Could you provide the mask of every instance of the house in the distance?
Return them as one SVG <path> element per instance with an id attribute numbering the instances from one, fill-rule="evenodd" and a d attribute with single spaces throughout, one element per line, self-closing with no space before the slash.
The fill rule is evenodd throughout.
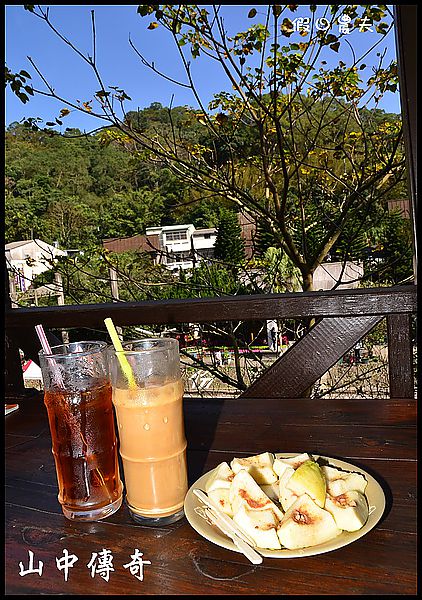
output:
<path id="1" fill-rule="evenodd" d="M 256 223 L 256 219 L 250 215 L 242 212 L 238 212 L 238 220 L 241 230 L 241 236 L 244 242 L 245 255 L 246 259 L 250 259 L 254 255 L 255 249 Z"/>
<path id="2" fill-rule="evenodd" d="M 111 251 L 120 252 L 135 250 L 149 252 L 155 263 L 164 265 L 171 270 L 188 269 L 194 268 L 202 261 L 213 257 L 215 243 L 217 232 L 216 228 L 196 229 L 193 224 L 183 224 L 179 225 L 148 227 L 144 235 L 139 235 L 128 238 L 116 238 L 104 240 L 102 245 Z"/>
<path id="3" fill-rule="evenodd" d="M 66 251 L 59 249 L 56 245 L 52 245 L 37 239 L 33 239 L 7 243 L 5 246 L 6 265 L 10 275 L 14 280 L 15 290 L 21 292 L 26 292 L 31 285 L 35 277 L 40 274 L 51 269 L 52 265 L 57 257 L 66 255 Z"/>
<path id="4" fill-rule="evenodd" d="M 158 262 L 157 256 L 160 251 L 158 235 L 151 235 L 147 236 L 143 234 L 138 234 L 134 236 L 122 238 L 116 237 L 103 240 L 103 247 L 112 252 L 121 253 L 131 251 L 149 252 L 154 262 Z"/>
<path id="5" fill-rule="evenodd" d="M 363 263 L 359 262 L 346 261 L 345 263 L 341 262 L 327 262 L 323 263 L 316 268 L 313 278 L 313 286 L 315 291 L 324 290 L 330 290 L 340 281 L 340 285 L 338 285 L 338 289 L 351 289 L 359 287 L 359 280 L 363 277 L 364 271 Z"/>
<path id="6" fill-rule="evenodd" d="M 402 218 L 409 219 L 411 218 L 410 212 L 411 208 L 410 202 L 408 198 L 400 198 L 398 199 L 389 199 L 387 202 L 389 212 L 392 212 L 394 210 L 398 211 L 401 214 Z"/>

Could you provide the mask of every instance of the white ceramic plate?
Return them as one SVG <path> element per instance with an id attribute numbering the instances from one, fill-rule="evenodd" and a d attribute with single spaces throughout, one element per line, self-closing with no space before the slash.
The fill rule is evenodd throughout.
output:
<path id="1" fill-rule="evenodd" d="M 257 548 L 262 556 L 274 558 L 293 558 L 310 556 L 329 552 L 350 544 L 368 533 L 380 521 L 385 509 L 385 495 L 380 485 L 370 474 L 356 466 L 341 460 L 321 456 L 320 459 L 326 464 L 348 471 L 353 471 L 363 474 L 368 482 L 365 491 L 370 513 L 366 524 L 359 530 L 355 532 L 343 532 L 335 538 L 323 544 L 306 548 L 294 550 L 283 549 L 279 550 L 273 550 Z M 209 523 L 195 511 L 204 505 L 193 493 L 194 488 L 205 490 L 206 482 L 214 470 L 212 470 L 200 477 L 189 489 L 185 499 L 184 508 L 186 517 L 191 526 L 202 536 L 215 544 L 233 551 L 239 552 L 234 543 L 215 526 Z M 298 455 L 297 453 L 277 453 L 278 457 L 287 458 Z"/>

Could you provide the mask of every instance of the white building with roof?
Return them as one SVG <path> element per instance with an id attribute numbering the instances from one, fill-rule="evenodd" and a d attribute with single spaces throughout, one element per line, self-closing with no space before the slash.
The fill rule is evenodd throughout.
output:
<path id="1" fill-rule="evenodd" d="M 196 229 L 193 224 L 184 224 L 180 225 L 153 227 L 146 228 L 146 236 L 158 236 L 161 257 L 160 262 L 172 270 L 187 269 L 193 268 L 196 264 L 202 260 L 213 257 L 215 241 L 217 234 L 217 229 L 213 228 L 203 229 Z"/>
<path id="2" fill-rule="evenodd" d="M 337 289 L 351 289 L 359 287 L 359 282 L 364 274 L 364 268 L 363 263 L 359 262 L 346 261 L 345 263 L 339 262 L 326 262 L 317 267 L 314 273 L 313 282 L 313 286 L 315 291 L 331 290 L 340 280 L 341 282 Z"/>
<path id="3" fill-rule="evenodd" d="M 5 253 L 7 269 L 15 276 L 15 282 L 17 291 L 24 292 L 28 289 L 36 276 L 50 269 L 55 259 L 60 256 L 64 256 L 68 253 L 52 245 L 37 239 L 12 242 L 5 244 Z"/>

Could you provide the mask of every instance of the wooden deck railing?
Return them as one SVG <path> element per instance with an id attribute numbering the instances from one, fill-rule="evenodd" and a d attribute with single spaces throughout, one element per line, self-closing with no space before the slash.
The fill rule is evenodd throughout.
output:
<path id="1" fill-rule="evenodd" d="M 111 316 L 116 326 L 218 322 L 235 320 L 300 319 L 311 317 L 317 321 L 313 328 L 285 353 L 256 381 L 241 395 L 257 397 L 299 397 L 364 336 L 383 319 L 387 319 L 390 397 L 414 398 L 413 347 L 411 328 L 411 315 L 416 312 L 416 287 L 411 285 L 385 288 L 243 296 L 198 299 L 111 303 L 12 309 L 6 299 L 5 323 L 6 327 L 5 362 L 6 389 L 12 393 L 23 391 L 23 381 L 18 349 L 22 349 L 28 358 L 37 358 L 39 343 L 33 327 L 40 322 L 46 328 L 92 328 L 105 329 L 103 319 Z"/>

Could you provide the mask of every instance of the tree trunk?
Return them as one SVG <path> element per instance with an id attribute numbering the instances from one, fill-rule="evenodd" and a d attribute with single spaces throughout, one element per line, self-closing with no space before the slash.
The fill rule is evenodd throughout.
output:
<path id="1" fill-rule="evenodd" d="M 234 361 L 235 365 L 236 377 L 238 384 L 239 389 L 245 390 L 247 386 L 246 385 L 242 373 L 240 361 L 240 355 L 239 348 L 236 336 L 233 330 L 233 324 L 234 323 L 230 322 L 231 337 L 233 345 L 233 351 Z"/>
<path id="2" fill-rule="evenodd" d="M 302 288 L 303 292 L 314 291 L 313 284 L 313 272 L 305 272 L 307 273 L 302 272 Z"/>

